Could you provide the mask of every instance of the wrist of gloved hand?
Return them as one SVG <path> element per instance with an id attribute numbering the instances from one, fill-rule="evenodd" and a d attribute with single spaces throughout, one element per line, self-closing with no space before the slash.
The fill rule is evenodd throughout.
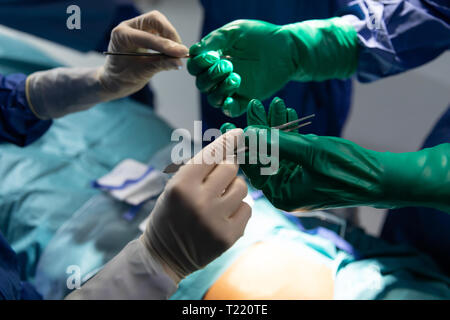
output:
<path id="1" fill-rule="evenodd" d="M 379 157 L 383 166 L 384 175 L 382 180 L 383 200 L 385 207 L 392 208 L 410 206 L 417 206 L 430 207 L 450 213 L 450 144 L 446 143 L 432 148 L 427 148 L 416 152 L 402 153 L 379 153 Z"/>
<path id="2" fill-rule="evenodd" d="M 147 230 L 139 239 L 148 251 L 151 256 L 155 259 L 170 278 L 177 284 L 185 277 L 185 274 L 176 271 L 176 270 L 180 269 L 175 267 L 175 271 L 173 268 L 173 264 L 169 262 L 168 264 L 167 259 L 164 258 L 164 257 L 159 254 L 158 250 L 155 250 L 154 246 L 151 243 L 149 236 L 145 234 L 149 232 Z"/>
<path id="3" fill-rule="evenodd" d="M 32 74 L 27 78 L 26 87 L 26 92 L 28 103 L 31 109 L 37 117 L 44 120 L 49 119 L 59 118 L 71 113 L 82 111 L 88 109 L 96 104 L 114 99 L 117 95 L 105 89 L 100 82 L 100 76 L 101 68 L 57 68 L 49 70 L 37 72 Z"/>
<path id="4" fill-rule="evenodd" d="M 296 62 L 297 67 L 293 80 L 302 81 L 322 81 L 330 79 L 343 79 L 351 77 L 356 71 L 358 60 L 358 46 L 357 33 L 354 27 L 341 18 L 333 18 L 329 19 L 312 20 L 286 25 L 281 27 L 281 32 L 285 32 L 289 33 L 292 40 L 291 46 L 292 56 Z"/>
<path id="5" fill-rule="evenodd" d="M 397 208 L 409 206 L 430 207 L 450 213 L 450 160 L 450 144 L 444 144 L 416 152 L 402 153 L 378 152 L 366 149 L 354 143 L 341 138 L 279 132 L 280 160 L 288 161 L 294 166 L 289 169 L 289 162 L 286 166 L 282 165 L 276 175 L 267 177 L 259 186 L 274 205 L 285 210 L 335 208 L 357 206 L 371 206 L 379 208 Z M 251 181 L 259 181 L 258 172 L 259 165 L 251 165 L 244 171 L 251 176 Z M 251 129 L 257 135 L 262 127 L 252 126 L 245 129 L 247 134 Z M 265 129 L 268 133 L 271 129 Z"/>
<path id="6" fill-rule="evenodd" d="M 102 268 L 94 277 L 86 282 L 81 288 L 74 291 L 65 298 L 68 299 L 86 300 L 133 299 L 155 299 L 159 300 L 164 299 L 168 299 L 177 289 L 177 284 L 168 274 L 163 265 L 160 264 L 159 260 L 151 255 L 141 240 L 137 239 L 130 242 L 123 250 Z"/>

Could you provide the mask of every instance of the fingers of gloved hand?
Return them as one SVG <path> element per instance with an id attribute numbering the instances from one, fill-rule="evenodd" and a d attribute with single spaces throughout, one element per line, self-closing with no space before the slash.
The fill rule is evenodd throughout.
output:
<path id="1" fill-rule="evenodd" d="M 222 106 L 226 98 L 235 94 L 239 87 L 241 82 L 241 78 L 238 74 L 233 72 L 223 81 L 215 88 L 211 91 L 207 98 L 209 103 L 214 107 L 218 107 Z"/>
<path id="2" fill-rule="evenodd" d="M 243 178 L 236 176 L 225 190 L 220 199 L 223 204 L 230 208 L 230 216 L 238 209 L 242 200 L 246 197 L 248 193 L 248 189 L 247 184 Z"/>
<path id="3" fill-rule="evenodd" d="M 213 50 L 215 51 L 222 50 L 230 46 L 231 44 L 229 40 L 230 31 L 224 32 L 220 29 L 218 29 L 213 31 L 202 39 L 201 41 L 195 44 L 190 47 L 189 54 L 195 56 L 200 54 L 204 52 Z"/>
<path id="4" fill-rule="evenodd" d="M 234 240 L 233 243 L 237 240 L 243 235 L 248 222 L 251 217 L 252 211 L 251 207 L 246 203 L 245 202 L 241 202 L 239 207 L 234 214 L 230 217 L 230 221 L 233 227 L 232 226 Z"/>
<path id="5" fill-rule="evenodd" d="M 233 124 L 228 122 L 221 125 L 220 130 L 222 133 L 223 134 L 230 130 L 236 129 L 236 126 Z"/>
<path id="6" fill-rule="evenodd" d="M 247 125 L 258 125 L 269 126 L 265 109 L 263 105 L 260 101 L 256 99 L 252 99 L 249 103 L 247 109 Z"/>
<path id="7" fill-rule="evenodd" d="M 229 248 L 243 235 L 248 222 L 251 216 L 251 207 L 246 203 L 241 200 L 238 204 L 237 208 L 230 217 L 219 217 L 222 219 L 214 221 L 216 225 L 215 228 L 216 230 L 214 238 L 219 238 L 225 246 L 221 251 L 221 253 Z"/>
<path id="8" fill-rule="evenodd" d="M 269 126 L 274 127 L 274 126 L 278 126 L 286 123 L 287 117 L 286 105 L 285 104 L 283 100 L 277 97 L 275 97 L 272 101 L 269 108 L 268 118 L 269 120 Z"/>
<path id="9" fill-rule="evenodd" d="M 245 175 L 249 180 L 252 186 L 256 188 L 256 189 L 260 189 L 263 188 L 267 181 L 270 176 L 261 174 L 261 166 L 257 164 L 243 164 L 240 166 Z"/>
<path id="10" fill-rule="evenodd" d="M 278 141 L 272 141 L 271 134 L 271 129 L 262 131 L 263 128 L 254 126 L 246 127 L 246 135 L 255 135 L 259 140 L 262 136 L 266 135 L 265 139 L 268 145 L 266 150 L 272 150 L 272 143 L 278 143 L 280 161 L 281 160 L 288 160 L 292 162 L 311 167 L 314 163 L 314 157 L 318 156 L 317 154 L 320 150 L 316 147 L 318 141 L 322 138 L 312 134 L 306 135 L 290 132 L 284 132 L 278 129 Z"/>
<path id="11" fill-rule="evenodd" d="M 226 116 L 231 117 L 237 117 L 241 115 L 247 111 L 247 108 L 249 101 L 248 99 L 238 95 L 239 94 L 236 94 L 231 97 L 226 98 L 223 104 L 222 111 Z"/>
<path id="12" fill-rule="evenodd" d="M 214 87 L 227 78 L 233 71 L 233 66 L 231 62 L 225 59 L 221 59 L 214 64 L 208 69 L 202 73 L 197 76 L 196 81 L 196 85 L 198 89 L 202 92 L 208 92 Z"/>
<path id="13" fill-rule="evenodd" d="M 237 156 L 238 162 L 245 175 L 249 180 L 250 182 L 255 188 L 260 189 L 265 185 L 267 180 L 269 176 L 261 174 L 261 170 L 262 166 L 258 163 L 258 159 L 257 152 L 251 151 L 244 151 L 240 148 Z M 223 133 L 236 127 L 234 124 L 228 123 L 224 123 L 219 130 Z M 248 142 L 243 142 L 248 145 Z M 245 134 L 244 137 L 245 140 Z"/>
<path id="14" fill-rule="evenodd" d="M 215 64 L 216 63 L 221 59 L 219 52 L 215 51 L 208 51 L 202 53 L 198 55 L 188 59 L 187 64 L 187 69 L 190 74 L 194 76 L 196 76 L 205 71 Z"/>
<path id="15" fill-rule="evenodd" d="M 261 174 L 261 166 L 256 163 L 250 165 L 250 159 L 249 152 L 239 148 L 237 158 L 241 168 L 253 186 L 259 189 L 263 186 L 267 180 L 267 176 Z M 224 123 L 220 129 L 222 133 L 224 133 L 237 127 L 233 124 L 229 123 Z M 257 160 L 257 156 L 255 156 L 255 160 Z M 242 142 L 245 144 L 245 141 Z M 245 135 L 244 138 L 245 140 Z"/>
<path id="16" fill-rule="evenodd" d="M 263 193 L 276 208 L 288 211 L 292 211 L 303 206 L 300 204 L 303 202 L 301 190 L 304 188 L 304 184 L 301 178 L 303 177 L 302 172 L 301 173 L 302 167 L 294 163 L 286 161 L 281 161 L 279 170 L 276 175 L 267 176 L 267 182 L 261 189 Z M 290 185 L 298 191 L 297 196 L 293 197 L 292 201 L 287 200 L 290 198 L 287 194 L 286 190 L 289 190 Z M 289 184 L 285 183 L 289 180 Z M 287 189 L 283 188 L 287 186 Z"/>
<path id="17" fill-rule="evenodd" d="M 139 48 L 150 49 L 160 52 L 173 57 L 185 57 L 188 53 L 188 49 L 183 45 L 174 41 L 148 32 L 141 30 L 135 29 L 123 23 L 120 24 L 120 25 L 113 29 L 111 39 L 112 43 L 116 50 L 125 51 L 134 51 Z"/>
<path id="18" fill-rule="evenodd" d="M 287 121 L 285 122 L 290 122 L 294 121 L 298 119 L 298 115 L 295 109 L 289 108 L 286 109 L 287 115 Z M 296 126 L 299 124 L 295 124 L 291 126 L 288 127 L 291 128 Z M 294 130 L 290 132 L 298 132 L 298 129 Z"/>
<path id="19" fill-rule="evenodd" d="M 175 28 L 170 22 L 165 15 L 160 12 L 155 10 L 149 12 L 135 18 L 126 21 L 125 23 L 129 25 L 133 28 L 150 32 L 161 36 L 167 38 L 176 42 L 181 43 L 181 38 Z"/>
<path id="20" fill-rule="evenodd" d="M 167 70 L 180 69 L 183 65 L 182 60 L 177 58 L 163 57 L 153 57 L 149 59 L 145 57 L 140 57 L 140 72 L 144 71 L 148 71 L 153 73 L 157 71 Z"/>
<path id="21" fill-rule="evenodd" d="M 192 179 L 192 181 L 203 181 L 215 167 L 219 163 L 228 157 L 233 156 L 235 152 L 236 146 L 243 143 L 243 129 L 235 129 L 229 131 L 218 138 L 213 142 L 200 151 L 200 152 L 187 162 L 186 165 L 182 166 L 177 175 L 182 175 L 188 179 Z"/>
<path id="22" fill-rule="evenodd" d="M 236 161 L 236 156 L 229 157 L 231 158 L 223 161 L 213 169 L 203 182 L 205 189 L 213 196 L 220 196 L 230 187 L 232 187 L 232 183 L 236 178 L 239 167 Z"/>

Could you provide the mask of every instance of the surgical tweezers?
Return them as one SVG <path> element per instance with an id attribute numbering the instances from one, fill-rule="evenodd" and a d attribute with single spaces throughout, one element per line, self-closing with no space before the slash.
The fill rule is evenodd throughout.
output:
<path id="1" fill-rule="evenodd" d="M 315 114 L 311 114 L 311 115 L 306 116 L 286 123 L 278 126 L 271 127 L 271 129 L 276 129 L 281 130 L 285 132 L 289 132 L 300 128 L 308 125 L 312 123 L 311 121 L 299 124 L 299 123 L 312 118 L 316 115 Z M 163 172 L 167 174 L 171 174 L 177 172 L 180 167 L 184 165 L 184 160 L 182 163 L 178 164 L 173 163 L 173 162 L 164 169 Z M 237 150 L 234 152 L 238 153 L 247 150 L 247 147 L 242 148 L 244 149 Z M 292 128 L 293 125 L 297 125 L 293 127 Z"/>
<path id="2" fill-rule="evenodd" d="M 153 52 L 112 52 L 106 51 L 102 54 L 105 55 L 126 56 L 145 57 L 161 57 L 172 58 L 176 58 L 178 57 L 174 57 L 164 54 L 165 53 Z M 232 56 L 227 55 L 220 57 L 223 59 L 232 60 Z M 178 58 L 184 59 L 192 57 L 188 54 L 184 56 Z"/>

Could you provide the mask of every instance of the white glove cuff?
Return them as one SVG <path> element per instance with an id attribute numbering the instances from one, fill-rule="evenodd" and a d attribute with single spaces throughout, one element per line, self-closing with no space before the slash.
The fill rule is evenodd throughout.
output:
<path id="1" fill-rule="evenodd" d="M 38 118 L 45 120 L 46 119 L 58 118 L 66 115 L 72 113 L 85 110 L 98 103 L 113 99 L 112 95 L 107 93 L 100 83 L 98 73 L 100 68 L 57 68 L 46 71 L 42 71 L 31 74 L 27 79 L 26 86 L 26 90 L 27 98 L 30 108 Z"/>
<path id="2" fill-rule="evenodd" d="M 177 286 L 172 279 L 168 276 L 159 263 L 158 260 L 151 256 L 147 249 L 140 239 L 132 241 L 113 259 L 96 275 L 81 287 L 80 289 L 76 290 L 66 297 L 66 299 L 134 299 L 139 300 L 150 299 L 154 299 L 158 300 L 167 299 L 176 291 Z"/>

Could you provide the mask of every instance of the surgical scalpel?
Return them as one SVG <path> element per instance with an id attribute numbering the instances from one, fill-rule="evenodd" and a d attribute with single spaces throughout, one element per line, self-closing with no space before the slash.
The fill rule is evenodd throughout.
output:
<path id="1" fill-rule="evenodd" d="M 312 118 L 316 115 L 315 114 L 311 114 L 311 115 L 306 116 L 286 123 L 278 126 L 271 127 L 271 129 L 276 129 L 281 130 L 285 132 L 289 132 L 300 128 L 308 125 L 312 123 L 311 121 L 299 124 L 299 123 Z M 179 164 L 173 163 L 173 162 L 164 169 L 163 172 L 167 174 L 171 174 L 177 172 L 179 168 L 185 164 L 185 160 L 183 162 Z M 246 151 L 248 149 L 246 146 L 245 148 L 234 151 L 236 152 L 236 154 L 242 151 Z M 297 125 L 293 127 L 292 128 L 293 125 Z"/>

